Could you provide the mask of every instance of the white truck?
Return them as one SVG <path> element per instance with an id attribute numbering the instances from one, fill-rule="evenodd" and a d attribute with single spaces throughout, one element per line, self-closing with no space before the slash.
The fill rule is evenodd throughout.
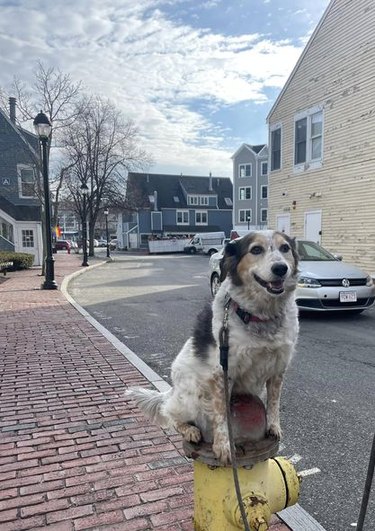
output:
<path id="1" fill-rule="evenodd" d="M 194 254 L 198 252 L 201 252 L 210 256 L 223 248 L 225 238 L 225 234 L 222 230 L 221 232 L 217 232 L 197 233 L 184 248 L 184 252 L 187 253 Z"/>

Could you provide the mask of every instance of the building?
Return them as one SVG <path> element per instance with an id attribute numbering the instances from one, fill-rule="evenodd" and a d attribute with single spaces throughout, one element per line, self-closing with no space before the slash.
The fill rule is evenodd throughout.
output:
<path id="1" fill-rule="evenodd" d="M 268 212 L 268 149 L 265 144 L 257 145 L 242 144 L 232 157 L 233 163 L 233 229 L 252 229 L 267 228 Z"/>
<path id="2" fill-rule="evenodd" d="M 37 164 L 39 160 L 39 154 L 38 137 L 16 125 L 16 98 L 10 98 L 9 115 L 0 108 L 0 250 L 7 250 L 19 252 L 26 252 L 34 255 L 34 265 L 40 265 L 42 261 L 42 239 L 41 216 L 41 205 L 37 195 Z"/>
<path id="3" fill-rule="evenodd" d="M 133 248 L 147 246 L 149 238 L 174 236 L 179 237 L 188 236 L 200 232 L 224 231 L 228 237 L 232 226 L 232 181 L 228 178 L 211 176 L 207 177 L 141 173 L 132 172 L 128 174 L 127 191 L 127 202 L 129 206 L 129 213 L 120 214 L 119 219 L 118 237 L 120 248 Z"/>
<path id="4" fill-rule="evenodd" d="M 303 237 L 319 242 L 328 249 L 342 255 L 344 259 L 363 267 L 371 272 L 375 270 L 375 179 L 374 171 L 375 149 L 375 109 L 374 104 L 375 82 L 375 3 L 371 0 L 342 1 L 331 0 L 324 14 L 285 85 L 268 115 L 270 156 L 269 181 L 269 224 L 298 237 Z"/>

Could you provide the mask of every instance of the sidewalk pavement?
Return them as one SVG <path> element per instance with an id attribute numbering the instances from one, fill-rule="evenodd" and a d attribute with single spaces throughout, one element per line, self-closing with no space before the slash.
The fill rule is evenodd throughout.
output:
<path id="1" fill-rule="evenodd" d="M 192 464 L 184 456 L 180 436 L 152 425 L 123 395 L 127 386 L 150 384 L 125 358 L 121 353 L 73 308 L 59 291 L 41 290 L 40 269 L 9 273 L 0 286 L 0 531 L 34 529 L 44 529 L 61 531 L 91 529 L 123 530 L 192 531 Z M 64 277 L 81 269 L 78 255 L 57 254 L 55 264 L 56 280 L 60 287 Z M 291 529 L 274 516 L 270 531 L 286 531 Z"/>

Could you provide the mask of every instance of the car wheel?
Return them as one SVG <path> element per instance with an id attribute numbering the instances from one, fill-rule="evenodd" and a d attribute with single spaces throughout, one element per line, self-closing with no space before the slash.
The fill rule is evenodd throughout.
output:
<path id="1" fill-rule="evenodd" d="M 194 247 L 190 248 L 190 254 L 196 254 L 196 249 L 197 248 Z"/>
<path id="2" fill-rule="evenodd" d="M 219 289 L 221 284 L 220 282 L 219 275 L 216 273 L 214 273 L 211 278 L 211 293 L 214 298 Z"/>

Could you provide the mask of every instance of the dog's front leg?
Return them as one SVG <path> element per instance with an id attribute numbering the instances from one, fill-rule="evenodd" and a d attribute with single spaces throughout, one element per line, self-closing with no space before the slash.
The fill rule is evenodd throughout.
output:
<path id="1" fill-rule="evenodd" d="M 267 380 L 267 423 L 268 435 L 277 437 L 277 438 L 281 437 L 281 431 L 279 415 L 280 405 L 280 399 L 281 391 L 283 380 L 283 375 L 276 375 Z"/>
<path id="2" fill-rule="evenodd" d="M 227 464 L 231 462 L 231 456 L 227 424 L 223 373 L 221 367 L 213 376 L 209 383 L 210 383 L 210 387 L 212 414 L 213 443 L 212 447 L 215 455 L 223 464 Z M 232 384 L 229 382 L 228 396 L 231 397 Z"/>

